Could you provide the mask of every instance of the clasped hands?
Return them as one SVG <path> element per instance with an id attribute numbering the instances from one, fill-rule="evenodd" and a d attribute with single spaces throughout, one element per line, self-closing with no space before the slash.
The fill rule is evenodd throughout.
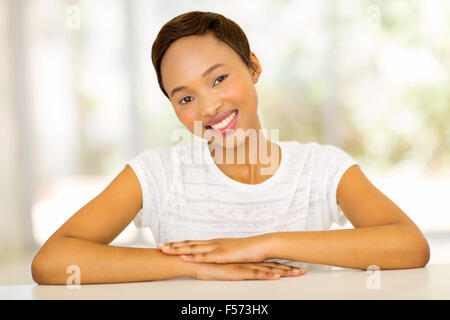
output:
<path id="1" fill-rule="evenodd" d="M 159 244 L 158 247 L 163 253 L 173 255 L 180 255 L 182 260 L 189 262 L 220 263 L 232 263 L 255 262 L 263 262 L 266 258 L 264 249 L 260 244 L 258 247 L 258 241 L 252 238 L 219 238 L 221 239 L 203 240 L 192 240 L 176 242 L 171 242 L 163 244 Z"/>
<path id="2" fill-rule="evenodd" d="M 163 244 L 158 244 L 157 248 L 163 253 L 169 255 L 179 255 L 182 260 L 186 262 L 217 264 L 229 264 L 230 266 L 244 268 L 254 271 L 255 279 L 263 279 L 269 274 L 275 278 L 282 276 L 296 276 L 305 274 L 307 270 L 297 268 L 276 262 L 264 262 L 268 258 L 268 253 L 267 241 L 264 242 L 261 237 L 236 238 L 222 238 L 207 240 L 191 240 L 175 242 L 170 242 Z"/>

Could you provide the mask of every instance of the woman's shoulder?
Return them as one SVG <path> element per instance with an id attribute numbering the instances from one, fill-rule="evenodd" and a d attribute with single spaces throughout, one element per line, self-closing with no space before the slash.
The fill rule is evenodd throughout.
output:
<path id="1" fill-rule="evenodd" d="M 157 160 L 159 162 L 166 165 L 178 163 L 185 157 L 190 157 L 196 152 L 200 152 L 202 146 L 202 142 L 194 142 L 194 143 L 174 145 L 170 146 L 156 146 L 148 148 L 139 153 L 134 157 L 147 161 L 153 161 Z"/>
<path id="2" fill-rule="evenodd" d="M 342 148 L 331 144 L 321 143 L 314 141 L 307 142 L 293 141 L 288 142 L 292 147 L 292 153 L 297 154 L 301 158 L 306 158 L 307 162 L 310 162 L 312 166 L 318 167 L 327 166 L 330 162 L 355 161 L 349 153 L 348 153 Z"/>
<path id="3" fill-rule="evenodd" d="M 323 144 L 315 141 L 303 142 L 305 141 L 295 140 L 291 140 L 287 141 L 282 141 L 282 143 L 286 143 L 291 145 L 295 145 L 303 147 L 312 148 L 317 148 L 325 145 Z"/>
<path id="4" fill-rule="evenodd" d="M 171 147 L 163 146 L 155 146 L 153 147 L 149 147 L 143 150 L 142 150 L 135 155 L 135 158 L 150 160 L 151 158 L 158 157 L 162 157 L 166 156 L 171 153 Z"/>
<path id="5" fill-rule="evenodd" d="M 310 142 L 304 142 L 297 140 L 290 140 L 288 141 L 279 141 L 282 145 L 282 147 L 286 147 L 292 152 L 290 153 L 299 154 L 304 154 L 302 155 L 308 154 L 315 153 L 321 149 L 325 146 L 317 142 L 312 141 Z"/>
<path id="6" fill-rule="evenodd" d="M 283 142 L 296 147 L 298 148 L 296 149 L 309 150 L 323 154 L 326 153 L 332 153 L 342 151 L 344 150 L 339 147 L 331 144 L 322 143 L 315 141 L 303 142 L 296 140 L 293 140 L 289 141 L 285 141 Z"/>

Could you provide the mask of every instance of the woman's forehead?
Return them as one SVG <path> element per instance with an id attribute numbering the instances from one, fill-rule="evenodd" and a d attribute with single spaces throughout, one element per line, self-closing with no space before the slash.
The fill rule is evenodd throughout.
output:
<path id="1" fill-rule="evenodd" d="M 226 65 L 231 65 L 237 62 L 235 60 L 234 50 L 230 48 L 227 44 L 220 40 L 214 38 L 214 36 L 199 36 L 195 35 L 181 38 L 172 43 L 163 57 L 161 63 L 161 74 L 165 83 L 170 82 L 179 76 L 193 75 L 197 76 L 204 72 L 208 68 L 217 63 L 222 63 Z"/>
<path id="2" fill-rule="evenodd" d="M 161 63 L 161 67 L 171 65 L 199 63 L 205 60 L 230 57 L 233 51 L 227 44 L 220 40 L 216 39 L 214 35 L 193 35 L 178 39 L 171 44 L 163 56 Z"/>

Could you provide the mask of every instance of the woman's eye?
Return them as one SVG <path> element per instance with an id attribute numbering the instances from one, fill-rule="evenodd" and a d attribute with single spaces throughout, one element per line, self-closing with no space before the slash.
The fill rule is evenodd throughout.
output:
<path id="1" fill-rule="evenodd" d="M 185 104 L 190 102 L 191 100 L 192 102 L 192 97 L 190 96 L 186 96 L 188 97 L 185 97 L 179 101 L 180 104 Z M 189 101 L 186 101 L 186 99 L 189 99 Z M 184 100 L 184 103 L 183 102 Z"/>
<path id="2" fill-rule="evenodd" d="M 179 101 L 180 104 L 184 104 L 188 103 L 192 101 L 193 97 L 189 96 L 187 96 L 185 97 Z M 215 80 L 214 85 L 216 85 L 216 83 L 219 79 L 220 80 L 219 83 L 223 81 L 226 77 L 228 77 L 229 76 L 225 74 L 220 76 Z M 187 99 L 189 100 L 186 100 Z"/>
<path id="3" fill-rule="evenodd" d="M 219 83 L 223 81 L 228 75 L 222 75 L 218 77 L 214 83 L 214 86 L 218 80 L 222 78 L 224 79 L 219 82 Z"/>

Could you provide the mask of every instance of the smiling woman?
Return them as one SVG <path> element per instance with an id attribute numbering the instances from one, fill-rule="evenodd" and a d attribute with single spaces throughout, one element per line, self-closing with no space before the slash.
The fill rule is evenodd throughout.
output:
<path id="1" fill-rule="evenodd" d="M 321 265 L 363 269 L 375 265 L 381 269 L 418 268 L 427 264 L 429 257 L 428 244 L 415 224 L 391 201 L 373 186 L 361 171 L 360 166 L 350 155 L 335 146 L 293 141 L 271 141 L 261 133 L 262 129 L 257 111 L 258 99 L 255 87 L 262 70 L 256 55 L 251 51 L 244 33 L 234 22 L 216 13 L 195 11 L 180 15 L 163 26 L 153 45 L 152 58 L 161 90 L 169 100 L 177 117 L 186 128 L 203 139 L 201 143 L 148 149 L 134 157 L 106 189 L 67 221 L 46 243 L 33 261 L 33 277 L 39 283 L 64 283 L 66 264 L 78 264 L 82 272 L 81 283 L 141 281 L 189 276 L 204 280 L 278 279 L 282 276 L 298 276 L 306 274 L 293 267 Z M 149 227 L 159 244 L 158 248 L 120 248 L 107 245 L 132 221 L 139 227 Z M 225 163 L 218 161 L 211 153 L 225 149 L 233 151 Z M 333 223 L 344 225 L 348 218 L 356 229 L 342 230 L 329 230 Z M 202 122 L 201 131 L 194 130 L 194 122 Z M 245 156 L 236 160 L 238 154 Z"/>
<path id="2" fill-rule="evenodd" d="M 161 63 L 161 73 L 162 85 L 171 92 L 170 101 L 179 120 L 193 133 L 195 120 L 203 122 L 201 136 L 203 137 L 206 124 L 216 123 L 221 120 L 221 115 L 229 116 L 236 108 L 239 112 L 239 128 L 246 130 L 250 128 L 257 130 L 262 127 L 257 115 L 257 94 L 254 86 L 261 72 L 261 68 L 255 55 L 251 52 L 250 59 L 254 69 L 247 67 L 237 53 L 230 47 L 222 41 L 217 39 L 213 33 L 208 32 L 204 35 L 193 35 L 184 37 L 175 41 L 166 51 Z M 219 61 L 224 61 L 224 63 L 215 63 Z"/>

